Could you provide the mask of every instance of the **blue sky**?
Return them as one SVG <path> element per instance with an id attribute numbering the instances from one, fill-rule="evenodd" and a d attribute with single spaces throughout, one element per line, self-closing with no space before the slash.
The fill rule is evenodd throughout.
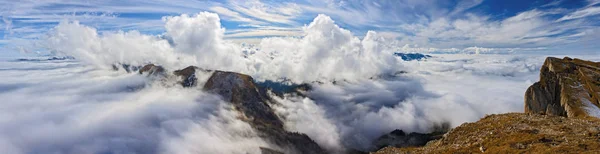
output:
<path id="1" fill-rule="evenodd" d="M 302 36 L 302 27 L 310 22 L 319 14 L 328 15 L 341 27 L 352 31 L 354 35 L 361 37 L 370 29 L 397 41 L 397 44 L 416 49 L 420 48 L 446 50 L 472 48 L 513 50 L 522 51 L 599 53 L 600 25 L 600 0 L 466 0 L 462 1 L 442 0 L 425 1 L 421 0 L 294 0 L 290 1 L 276 0 L 263 1 L 253 0 L 244 1 L 240 0 L 204 1 L 182 0 L 144 0 L 114 1 L 106 0 L 74 1 L 0 0 L 0 28 L 0 45 L 12 50 L 22 49 L 44 36 L 46 32 L 62 21 L 75 20 L 102 31 L 125 31 L 136 30 L 146 34 L 160 35 L 164 32 L 163 16 L 174 16 L 182 14 L 193 14 L 204 11 L 214 12 L 220 15 L 222 25 L 226 30 L 226 39 L 238 42 L 257 43 L 260 38 L 278 36 Z"/>

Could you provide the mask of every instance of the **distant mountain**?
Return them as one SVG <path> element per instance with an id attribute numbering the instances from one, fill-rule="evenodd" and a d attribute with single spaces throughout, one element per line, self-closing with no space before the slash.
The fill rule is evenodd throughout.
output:
<path id="1" fill-rule="evenodd" d="M 431 57 L 433 56 L 427 55 L 426 55 L 418 53 L 394 53 L 394 55 L 402 58 L 402 60 L 407 61 L 419 60 L 426 59 Z"/>
<path id="2" fill-rule="evenodd" d="M 47 61 L 64 60 L 71 60 L 75 59 L 74 57 L 70 56 L 66 56 L 62 57 L 58 57 L 42 58 L 22 58 L 15 60 L 18 61 Z"/>

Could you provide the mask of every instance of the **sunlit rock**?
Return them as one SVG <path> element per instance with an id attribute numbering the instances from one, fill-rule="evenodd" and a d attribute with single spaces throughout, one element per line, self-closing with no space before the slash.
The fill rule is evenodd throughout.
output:
<path id="1" fill-rule="evenodd" d="M 600 91 L 599 87 L 600 83 L 600 63 L 568 58 L 560 59 L 552 57 L 548 57 L 545 61 L 541 69 L 540 80 L 528 88 L 525 94 L 525 113 L 538 113 L 571 117 L 576 117 L 591 116 L 600 117 L 599 101 Z"/>
<path id="2" fill-rule="evenodd" d="M 253 78 L 247 75 L 231 72 L 215 71 L 205 84 L 203 88 L 205 90 L 220 95 L 224 100 L 233 104 L 236 109 L 244 116 L 244 120 L 248 122 L 259 132 L 259 136 L 285 149 L 292 149 L 301 153 L 326 153 L 323 149 L 305 134 L 295 133 L 286 131 L 283 126 L 283 121 L 275 114 L 273 109 L 268 104 L 269 99 L 259 93 L 261 92 L 254 82 Z"/>

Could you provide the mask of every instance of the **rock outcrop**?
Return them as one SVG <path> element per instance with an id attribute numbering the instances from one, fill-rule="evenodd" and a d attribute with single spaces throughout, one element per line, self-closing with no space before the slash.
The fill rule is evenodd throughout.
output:
<path id="1" fill-rule="evenodd" d="M 253 78 L 247 75 L 232 72 L 214 71 L 213 75 L 208 80 L 203 87 L 206 91 L 214 93 L 222 96 L 224 100 L 232 103 L 237 110 L 241 112 L 244 117 L 243 120 L 247 121 L 259 132 L 259 136 L 285 149 L 288 149 L 302 153 L 326 153 L 323 149 L 305 134 L 295 133 L 285 131 L 282 120 L 276 115 L 268 103 L 269 99 L 259 93 L 261 92 L 254 82 Z"/>
<path id="2" fill-rule="evenodd" d="M 196 72 L 199 71 L 205 72 L 209 72 L 209 70 L 205 70 L 195 66 L 189 66 L 183 69 L 174 71 L 173 74 L 179 77 L 181 81 L 178 82 L 184 87 L 192 87 L 196 86 L 197 82 Z"/>
<path id="3" fill-rule="evenodd" d="M 138 70 L 138 73 L 141 74 L 147 74 L 149 76 L 154 76 L 159 75 L 164 76 L 166 71 L 162 66 L 158 66 L 153 64 L 147 64 Z"/>
<path id="4" fill-rule="evenodd" d="M 139 66 L 135 66 L 127 64 L 113 64 L 112 67 L 113 70 L 116 71 L 120 70 L 121 69 L 125 70 L 128 73 L 135 72 L 139 70 L 139 69 L 143 67 Z"/>
<path id="5" fill-rule="evenodd" d="M 535 83 L 526 90 L 525 97 L 525 113 L 537 113 L 562 116 L 571 117 L 600 116 L 599 101 L 600 97 L 600 63 L 591 62 L 578 59 L 573 59 L 566 57 L 562 59 L 552 57 L 548 57 L 541 68 L 540 81 Z"/>
<path id="6" fill-rule="evenodd" d="M 536 153 L 600 153 L 600 119 L 594 118 L 568 118 L 559 116 L 521 113 L 506 113 L 508 114 L 490 115 L 474 123 L 465 123 L 455 128 L 446 134 L 440 139 L 429 142 L 426 146 L 405 148 L 387 147 L 376 152 L 380 154 L 428 153 Z"/>

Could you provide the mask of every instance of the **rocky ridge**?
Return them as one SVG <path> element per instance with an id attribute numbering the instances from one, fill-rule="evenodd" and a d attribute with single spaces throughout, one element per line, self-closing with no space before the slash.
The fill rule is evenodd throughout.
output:
<path id="1" fill-rule="evenodd" d="M 184 87 L 196 87 L 198 82 L 196 74 L 199 71 L 212 74 L 205 83 L 202 88 L 204 91 L 218 95 L 222 97 L 224 101 L 230 102 L 236 110 L 240 112 L 240 118 L 250 124 L 257 131 L 259 136 L 269 142 L 281 148 L 280 150 L 287 152 L 307 153 L 316 154 L 327 152 L 306 135 L 301 133 L 289 132 L 284 129 L 284 123 L 275 113 L 270 104 L 272 100 L 265 94 L 266 88 L 257 86 L 253 78 L 247 75 L 233 72 L 205 70 L 194 66 L 190 66 L 180 70 L 173 71 L 172 74 L 178 78 L 178 83 Z M 150 77 L 166 78 L 168 72 L 162 67 L 152 64 L 148 64 L 138 70 L 139 74 L 144 74 Z M 260 147 L 263 153 L 281 153 L 281 151 L 264 147 Z"/>

